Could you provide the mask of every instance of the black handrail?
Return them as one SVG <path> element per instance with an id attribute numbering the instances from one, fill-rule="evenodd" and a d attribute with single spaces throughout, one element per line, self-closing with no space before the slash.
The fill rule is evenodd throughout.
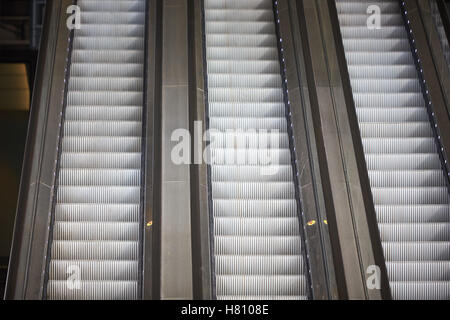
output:
<path id="1" fill-rule="evenodd" d="M 297 164 L 297 157 L 294 145 L 294 135 L 293 131 L 291 107 L 289 99 L 287 82 L 286 67 L 284 56 L 284 49 L 282 43 L 278 5 L 278 1 L 274 0 L 273 3 L 273 10 L 275 26 L 275 30 L 277 38 L 277 46 L 279 54 L 280 74 L 282 81 L 283 95 L 285 107 L 285 115 L 288 127 L 287 131 L 289 138 L 289 145 L 291 156 L 291 164 L 293 172 L 293 177 L 295 192 L 295 199 L 297 203 L 297 212 L 299 223 L 299 229 L 302 240 L 301 247 L 302 254 L 305 258 L 306 275 L 308 290 L 308 299 L 313 300 L 313 287 L 310 270 L 311 270 L 310 262 L 308 258 L 310 255 L 308 251 L 308 247 L 306 241 L 306 233 L 305 228 L 306 222 L 303 213 L 303 206 L 301 198 L 300 184 L 298 179 L 299 175 L 299 168 Z M 319 222 L 318 227 L 320 231 L 320 224 Z"/>
<path id="2" fill-rule="evenodd" d="M 212 294 L 211 295 L 213 300 L 217 300 L 216 287 L 216 283 L 214 245 L 214 225 L 213 210 L 212 187 L 212 169 L 210 164 L 207 165 L 208 197 L 208 209 L 209 213 L 210 235 L 209 233 L 210 241 L 210 261 L 211 279 L 210 277 Z M 210 130 L 210 117 L 209 100 L 208 79 L 206 55 L 206 28 L 205 5 L 205 0 L 201 0 L 202 22 L 202 53 L 204 76 L 204 85 L 205 107 L 205 124 L 207 132 Z M 206 143 L 209 145 L 210 141 Z"/>

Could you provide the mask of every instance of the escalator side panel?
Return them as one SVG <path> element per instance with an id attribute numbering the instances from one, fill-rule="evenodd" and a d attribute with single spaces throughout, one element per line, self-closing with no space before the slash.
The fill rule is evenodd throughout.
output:
<path id="1" fill-rule="evenodd" d="M 57 157 L 59 129 L 63 105 L 65 71 L 69 42 L 70 31 L 66 26 L 66 8 L 72 4 L 72 0 L 52 1 L 46 7 L 44 28 L 38 60 L 38 66 L 33 94 L 21 182 L 8 274 L 7 285 L 5 295 L 5 299 L 41 299 L 44 280 L 43 273 L 45 266 L 48 238 L 49 219 L 54 181 L 54 170 Z"/>

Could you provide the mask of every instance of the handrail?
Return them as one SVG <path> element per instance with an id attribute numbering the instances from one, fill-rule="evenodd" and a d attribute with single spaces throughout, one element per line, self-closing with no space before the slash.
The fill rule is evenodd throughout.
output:
<path id="1" fill-rule="evenodd" d="M 301 194 L 299 176 L 300 175 L 299 168 L 297 161 L 298 156 L 296 152 L 293 127 L 291 107 L 288 94 L 288 87 L 287 72 L 282 41 L 279 10 L 279 6 L 278 1 L 273 1 L 273 10 L 275 26 L 275 31 L 277 38 L 277 45 L 280 68 L 280 75 L 282 79 L 283 98 L 285 107 L 285 116 L 288 128 L 287 131 L 289 139 L 289 147 L 291 155 L 291 164 L 293 172 L 293 178 L 295 193 L 295 199 L 297 203 L 297 215 L 300 227 L 299 229 L 302 241 L 301 246 L 302 255 L 309 258 L 314 250 L 319 250 L 323 259 L 324 253 L 322 250 L 322 239 L 315 241 L 311 241 L 306 237 L 309 235 L 306 227 L 307 223 L 306 219 L 303 213 L 303 202 L 301 198 Z M 308 298 L 313 300 L 314 291 L 312 274 L 311 269 L 311 264 L 309 259 L 305 259 L 306 275 L 308 289 Z M 320 294 L 329 296 L 328 288 L 325 282 L 324 289 Z M 319 234 L 323 235 L 323 224 L 319 222 L 318 227 Z M 327 277 L 322 274 L 318 277 L 320 281 Z M 311 246 L 317 246 L 311 252 Z M 318 286 L 315 282 L 314 285 Z"/>

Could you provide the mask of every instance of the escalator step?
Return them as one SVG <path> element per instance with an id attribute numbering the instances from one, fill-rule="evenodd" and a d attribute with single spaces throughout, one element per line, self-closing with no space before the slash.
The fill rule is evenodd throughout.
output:
<path id="1" fill-rule="evenodd" d="M 277 217 L 275 218 L 284 217 L 294 217 L 297 213 L 295 200 L 290 199 L 264 200 L 252 200 L 228 199 L 224 200 L 216 199 L 213 204 L 215 217 L 234 217 L 238 218 Z"/>
<path id="2" fill-rule="evenodd" d="M 306 296 L 306 278 L 302 275 L 221 275 L 217 275 L 216 285 L 219 292 L 223 292 L 224 296 L 234 295 L 243 296 L 250 295 L 248 296 L 266 295 L 274 299 L 278 296 Z"/>
<path id="3" fill-rule="evenodd" d="M 82 260 L 87 262 L 102 261 L 102 260 L 109 261 L 138 261 L 139 247 L 137 241 L 112 241 L 76 240 L 78 241 L 70 240 L 55 240 L 52 246 L 51 255 L 59 257 L 51 262 L 62 260 L 78 261 Z M 50 273 L 53 271 L 50 267 Z"/>
<path id="4" fill-rule="evenodd" d="M 217 255 L 215 261 L 218 273 L 225 275 L 243 275 L 247 274 L 262 275 L 291 275 L 302 274 L 306 271 L 303 269 L 305 264 L 304 263 L 301 256 L 291 255 L 281 255 L 272 257 L 264 256 L 245 256 L 241 255 L 237 256 L 229 255 Z"/>
<path id="5" fill-rule="evenodd" d="M 78 266 L 81 273 L 85 281 L 109 281 L 113 280 L 118 281 L 138 281 L 139 277 L 139 267 L 138 262 L 133 260 L 129 261 L 106 261 L 108 260 L 100 261 L 87 261 L 81 260 L 77 261 L 69 260 L 58 260 L 52 262 L 51 268 L 53 272 L 51 276 L 53 280 L 67 280 L 67 271 L 70 266 L 74 265 Z"/>
<path id="6" fill-rule="evenodd" d="M 257 236 L 238 236 L 240 235 L 232 236 L 228 235 L 224 236 L 216 235 L 214 239 L 215 253 L 217 255 L 253 255 L 266 256 L 289 255 L 301 255 L 301 239 L 299 235 L 293 236 L 289 236 L 285 235 L 281 236 L 267 236 L 263 237 Z"/>
<path id="7" fill-rule="evenodd" d="M 47 286 L 47 293 L 52 299 L 59 300 L 117 300 L 134 300 L 138 298 L 138 281 L 104 281 L 82 280 L 81 279 L 79 288 L 73 289 L 68 286 L 67 280 L 49 280 Z"/>
<path id="8" fill-rule="evenodd" d="M 450 208 L 446 205 L 377 205 L 376 209 L 378 221 L 381 223 L 433 223 L 450 222 Z"/>
<path id="9" fill-rule="evenodd" d="M 110 204 L 106 205 L 94 204 L 61 204 L 56 205 L 55 216 L 55 221 L 76 222 L 130 222 L 137 221 L 138 219 L 140 207 L 138 204 Z"/>

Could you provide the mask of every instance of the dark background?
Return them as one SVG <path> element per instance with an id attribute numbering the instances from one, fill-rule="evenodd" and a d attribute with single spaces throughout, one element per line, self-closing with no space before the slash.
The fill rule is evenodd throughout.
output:
<path id="1" fill-rule="evenodd" d="M 2 299 L 6 280 L 7 269 L 19 188 L 23 156 L 27 131 L 29 111 L 40 36 L 40 32 L 42 24 L 45 0 L 0 0 L 0 205 L 0 299 Z"/>

